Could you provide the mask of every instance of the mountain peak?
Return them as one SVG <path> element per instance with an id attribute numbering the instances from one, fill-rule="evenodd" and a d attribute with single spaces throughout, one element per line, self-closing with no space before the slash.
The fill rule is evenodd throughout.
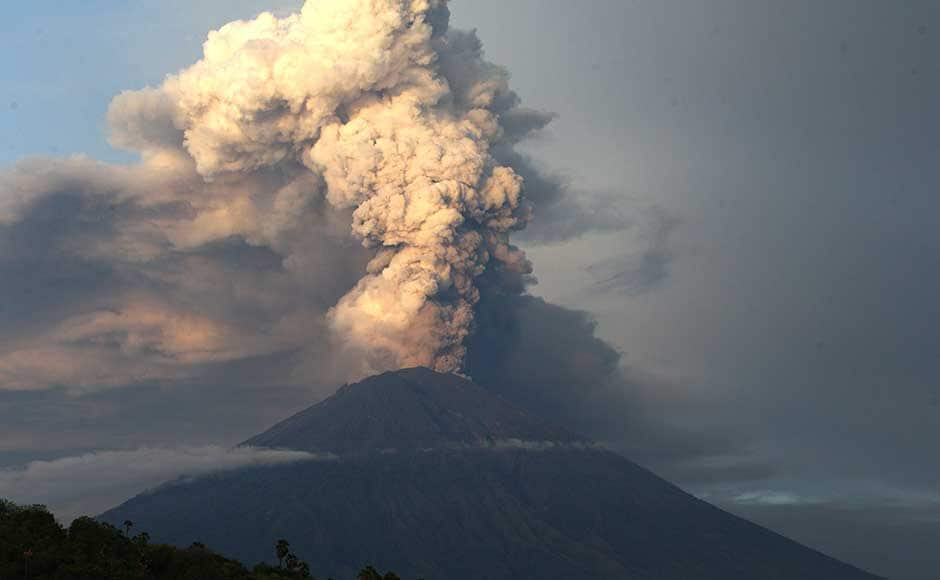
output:
<path id="1" fill-rule="evenodd" d="M 464 377 L 439 373 L 422 366 L 384 373 L 340 388 L 334 395 L 302 411 L 243 443 L 248 446 L 284 448 L 333 453 L 341 455 L 370 453 L 391 450 L 417 450 L 461 446 L 484 445 L 506 440 L 573 442 L 579 439 L 565 430 L 550 425 L 518 409 Z"/>
<path id="2" fill-rule="evenodd" d="M 711 580 L 742 579 L 781 580 L 878 580 L 871 576 L 704 503 L 608 449 L 578 444 L 574 437 L 531 416 L 463 377 L 439 374 L 427 369 L 407 369 L 372 377 L 338 390 L 336 394 L 245 442 L 250 445 L 335 453 L 334 459 L 241 469 L 177 482 L 140 495 L 101 516 L 116 524 L 128 519 L 143 524 L 156 540 L 186 546 L 197 538 L 249 563 L 265 557 L 276 538 L 291 538 L 298 553 L 316 555 L 319 570 L 335 577 L 352 576 L 366 561 L 409 577 L 512 579 L 520 578 L 606 580 Z"/>

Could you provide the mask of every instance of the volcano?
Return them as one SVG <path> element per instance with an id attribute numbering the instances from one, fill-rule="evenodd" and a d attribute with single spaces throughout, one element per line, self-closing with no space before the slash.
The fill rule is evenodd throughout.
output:
<path id="1" fill-rule="evenodd" d="M 274 541 L 285 537 L 320 577 L 351 578 L 364 563 L 395 571 L 407 578 L 497 580 L 523 579 L 764 580 L 875 580 L 874 576 L 815 551 L 701 501 L 614 452 L 516 408 L 469 380 L 418 368 L 382 374 L 341 388 L 336 394 L 246 441 L 243 445 L 311 451 L 322 459 L 286 465 L 257 467 L 170 482 L 138 496 L 100 516 L 115 524 L 129 519 L 156 540 L 185 546 L 197 540 L 248 563 L 269 559 Z"/>

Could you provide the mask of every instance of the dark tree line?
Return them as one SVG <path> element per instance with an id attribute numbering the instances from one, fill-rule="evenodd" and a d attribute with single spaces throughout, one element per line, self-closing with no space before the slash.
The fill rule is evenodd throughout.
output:
<path id="1" fill-rule="evenodd" d="M 120 528 L 84 516 L 75 520 L 65 529 L 44 506 L 22 506 L 0 499 L 0 580 L 253 580 L 314 579 L 309 565 L 292 552 L 287 540 L 279 540 L 273 548 L 278 565 L 258 564 L 250 570 L 239 562 L 222 557 L 198 542 L 184 549 L 168 545 L 151 543 L 147 532 L 130 535 L 134 523 L 126 520 Z M 359 572 L 357 580 L 402 580 L 392 572 L 383 575 L 369 565 Z"/>

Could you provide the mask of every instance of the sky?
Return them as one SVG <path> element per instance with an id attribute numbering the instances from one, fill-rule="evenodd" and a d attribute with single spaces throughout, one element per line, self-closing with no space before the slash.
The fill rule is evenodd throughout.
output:
<path id="1" fill-rule="evenodd" d="M 557 114 L 550 125 L 520 146 L 543 174 L 564 185 L 571 207 L 556 203 L 515 237 L 533 262 L 538 283 L 530 292 L 564 308 L 590 312 L 598 333 L 616 353 L 630 396 L 618 442 L 632 458 L 709 501 L 868 570 L 899 580 L 928 580 L 940 566 L 940 463 L 936 460 L 940 429 L 940 315 L 940 235 L 936 199 L 940 84 L 940 11 L 933 2 L 593 0 L 583 4 L 553 0 L 453 1 L 451 27 L 476 30 L 488 59 L 509 69 L 512 87 L 526 106 Z M 116 94 L 153 85 L 199 59 L 207 31 L 267 9 L 286 15 L 301 2 L 138 1 L 35 1 L 8 7 L 0 29 L 0 163 L 9 168 L 0 178 L 0 226 L 15 244 L 0 249 L 0 372 L 13 352 L 86 326 L 54 326 L 67 317 L 107 307 L 101 281 L 137 292 L 141 286 L 116 266 L 45 249 L 50 242 L 80 245 L 98 231 L 91 209 L 54 202 L 27 222 L 4 221 L 3 208 L 40 178 L 121 190 L 130 178 L 58 161 L 75 154 L 115 164 L 134 164 L 136 155 L 108 144 L 107 107 Z M 0 490 L 72 509 L 103 509 L 126 488 L 64 492 L 49 480 L 67 477 L 72 465 L 115 466 L 115 455 L 132 464 L 152 464 L 155 448 L 164 468 L 146 476 L 159 479 L 192 467 L 194 454 L 227 466 L 269 459 L 227 456 L 217 448 L 237 443 L 330 392 L 330 372 L 314 386 L 297 379 L 295 353 L 253 336 L 259 348 L 223 344 L 224 364 L 202 360 L 199 374 L 163 365 L 140 381 L 136 365 L 101 389 L 58 378 L 40 387 L 0 387 L 0 467 Z M 132 274 L 238 328 L 284 315 L 261 294 L 281 292 L 301 312 L 342 296 L 351 272 L 315 284 L 323 296 L 294 299 L 306 282 L 279 276 L 268 252 L 231 243 L 187 254 L 186 263 L 213 273 L 188 286 L 171 261 Z M 150 301 L 145 319 L 200 329 L 201 320 L 172 318 Z M 258 272 L 270 273 L 277 291 L 250 283 Z M 532 307 L 532 318 L 562 315 Z M 364 266 L 354 253 L 349 270 Z"/>

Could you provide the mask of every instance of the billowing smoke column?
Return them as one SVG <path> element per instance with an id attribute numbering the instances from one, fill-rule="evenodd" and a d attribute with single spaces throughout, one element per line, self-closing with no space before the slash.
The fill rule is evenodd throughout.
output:
<path id="1" fill-rule="evenodd" d="M 329 311 L 328 322 L 342 346 L 360 355 L 371 371 L 422 364 L 443 371 L 461 371 L 480 293 L 476 280 L 488 269 L 523 275 L 531 269 L 524 255 L 509 243 L 509 232 L 525 227 L 530 211 L 523 198 L 523 181 L 513 168 L 495 160 L 497 148 L 507 160 L 513 143 L 549 122 L 550 116 L 520 107 L 504 69 L 486 62 L 474 34 L 448 30 L 448 10 L 444 0 L 308 0 L 299 14 L 280 19 L 266 12 L 253 20 L 233 22 L 209 35 L 202 60 L 153 89 L 126 93 L 115 99 L 110 114 L 116 144 L 141 151 L 147 160 L 179 146 L 172 136 L 182 132 L 184 148 L 205 180 L 213 181 L 301 164 L 309 172 L 297 197 L 324 197 L 335 209 L 352 208 L 352 231 L 375 253 L 362 279 Z M 166 131 L 157 130 L 154 117 L 163 117 Z"/>

